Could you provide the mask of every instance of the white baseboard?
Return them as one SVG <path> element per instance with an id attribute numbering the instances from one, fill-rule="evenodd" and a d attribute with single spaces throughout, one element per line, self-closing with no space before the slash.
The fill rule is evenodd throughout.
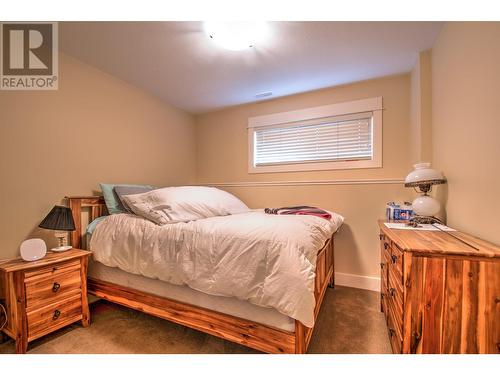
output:
<path id="1" fill-rule="evenodd" d="M 335 285 L 345 286 L 350 287 L 380 292 L 380 278 L 378 277 L 363 276 L 359 275 L 343 273 L 335 272 Z"/>

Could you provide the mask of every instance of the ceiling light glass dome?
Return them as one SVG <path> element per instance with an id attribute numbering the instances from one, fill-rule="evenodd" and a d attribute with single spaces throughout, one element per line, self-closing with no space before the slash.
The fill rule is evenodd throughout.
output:
<path id="1" fill-rule="evenodd" d="M 227 21 L 223 22 L 207 21 L 204 24 L 205 33 L 210 37 L 215 44 L 225 49 L 236 51 L 247 49 L 254 46 L 258 43 L 265 39 L 268 34 L 268 26 L 267 22 L 261 21 Z"/>

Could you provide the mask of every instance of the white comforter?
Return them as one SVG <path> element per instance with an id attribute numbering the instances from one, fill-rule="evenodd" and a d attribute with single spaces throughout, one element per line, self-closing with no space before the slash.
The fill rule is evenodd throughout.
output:
<path id="1" fill-rule="evenodd" d="M 240 298 L 260 306 L 271 307 L 309 327 L 314 326 L 314 282 L 317 252 L 340 226 L 344 218 L 334 213 L 331 220 L 311 216 L 269 215 L 260 210 L 228 216 L 219 216 L 190 222 L 159 226 L 143 218 L 134 215 L 124 214 L 111 215 L 96 226 L 90 242 L 90 248 L 93 252 L 94 259 L 108 266 L 117 267 L 128 272 L 162 280 L 177 285 L 185 284 L 194 289 L 208 294 Z"/>

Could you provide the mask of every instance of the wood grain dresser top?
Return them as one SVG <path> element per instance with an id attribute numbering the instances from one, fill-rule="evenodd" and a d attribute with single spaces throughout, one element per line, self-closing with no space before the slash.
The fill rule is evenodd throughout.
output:
<path id="1" fill-rule="evenodd" d="M 39 267 L 53 264 L 58 263 L 77 258 L 90 255 L 92 253 L 89 251 L 78 249 L 71 249 L 64 252 L 57 252 L 47 251 L 47 255 L 43 258 L 39 260 L 35 261 L 24 261 L 21 257 L 17 258 L 8 260 L 0 260 L 0 271 L 7 272 L 13 272 L 21 270 L 27 270 Z"/>
<path id="2" fill-rule="evenodd" d="M 453 255 L 483 257 L 500 258 L 500 247 L 496 245 L 467 234 L 457 231 L 450 232 L 436 231 L 429 231 L 402 229 L 390 229 L 383 224 L 388 220 L 379 220 L 379 226 L 382 232 L 388 236 L 403 251 L 408 251 L 425 255 Z"/>

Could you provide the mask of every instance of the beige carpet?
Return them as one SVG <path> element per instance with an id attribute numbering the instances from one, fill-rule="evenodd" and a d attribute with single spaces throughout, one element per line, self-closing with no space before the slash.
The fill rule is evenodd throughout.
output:
<path id="1" fill-rule="evenodd" d="M 103 301 L 98 301 L 91 305 L 92 325 L 85 329 L 77 323 L 30 343 L 28 353 L 61 354 L 66 353 L 258 353 L 257 351 L 136 311 Z M 342 287 L 333 289 L 328 289 L 325 298 L 309 348 L 308 353 L 391 353 L 384 317 L 380 310 L 378 293 L 357 289 Z M 15 349 L 14 341 L 10 340 L 0 345 L 0 353 L 13 353 Z"/>

